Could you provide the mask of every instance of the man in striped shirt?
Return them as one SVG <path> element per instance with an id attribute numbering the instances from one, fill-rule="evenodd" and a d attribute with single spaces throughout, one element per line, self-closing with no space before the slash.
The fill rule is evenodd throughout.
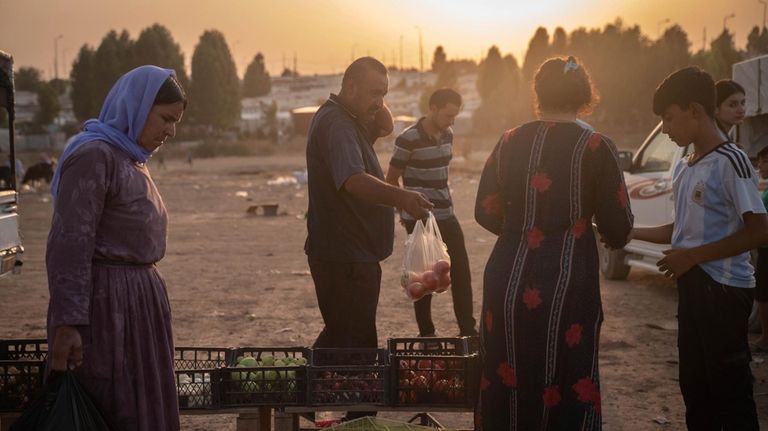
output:
<path id="1" fill-rule="evenodd" d="M 434 205 L 433 212 L 451 260 L 451 288 L 455 311 L 461 336 L 477 335 L 473 313 L 471 277 L 462 229 L 454 214 L 448 181 L 448 169 L 452 154 L 453 133 L 450 127 L 459 113 L 462 103 L 461 97 L 456 91 L 445 88 L 436 90 L 429 99 L 429 112 L 415 124 L 402 132 L 396 139 L 394 151 L 385 181 L 400 187 L 399 178 L 403 177 L 403 188 L 423 193 Z M 435 336 L 435 329 L 431 316 L 431 294 L 413 303 L 420 336 Z M 401 212 L 401 220 L 410 235 L 417 221 L 406 212 Z"/>

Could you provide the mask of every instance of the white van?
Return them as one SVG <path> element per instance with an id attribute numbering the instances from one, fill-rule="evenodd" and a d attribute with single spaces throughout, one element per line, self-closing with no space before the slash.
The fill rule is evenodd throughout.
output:
<path id="1" fill-rule="evenodd" d="M 691 151 L 692 147 L 680 148 L 662 131 L 659 123 L 648 136 L 634 156 L 628 150 L 619 152 L 636 226 L 654 226 L 672 223 L 674 218 L 674 204 L 672 190 L 672 171 L 677 162 Z M 733 64 L 733 79 L 746 89 L 746 117 L 743 123 L 732 132 L 733 140 L 751 157 L 755 157 L 760 150 L 768 144 L 768 55 Z M 632 267 L 659 272 L 655 263 L 663 257 L 663 251 L 671 246 L 633 240 L 621 250 L 610 250 L 600 247 L 600 268 L 605 278 L 615 280 L 626 279 Z M 750 328 L 760 330 L 755 306 L 750 321 Z M 768 184 L 761 180 L 760 189 L 764 190 Z"/>

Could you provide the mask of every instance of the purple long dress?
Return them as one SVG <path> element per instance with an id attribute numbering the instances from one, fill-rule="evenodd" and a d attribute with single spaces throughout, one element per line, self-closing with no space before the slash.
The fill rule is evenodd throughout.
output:
<path id="1" fill-rule="evenodd" d="M 164 282 L 154 265 L 165 253 L 167 229 L 166 209 L 146 167 L 131 160 L 128 155 L 104 142 L 94 141 L 82 145 L 64 163 L 47 246 L 47 265 L 50 295 L 48 318 L 49 346 L 52 346 L 54 330 L 59 325 L 78 326 L 83 342 L 84 361 L 76 372 L 84 386 L 119 430 L 179 430 L 178 404 L 173 369 L 173 344 L 170 307 Z"/>

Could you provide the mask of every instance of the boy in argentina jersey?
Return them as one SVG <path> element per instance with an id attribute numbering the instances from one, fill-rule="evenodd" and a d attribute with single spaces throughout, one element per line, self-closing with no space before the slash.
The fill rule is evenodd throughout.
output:
<path id="1" fill-rule="evenodd" d="M 676 279 L 679 297 L 678 314 L 679 383 L 686 407 L 686 422 L 689 430 L 755 430 L 759 428 L 753 394 L 747 328 L 755 282 L 749 251 L 768 242 L 768 219 L 757 188 L 758 179 L 746 155 L 734 144 L 723 140 L 714 122 L 715 88 L 712 78 L 698 67 L 688 67 L 671 74 L 655 91 L 653 103 L 654 112 L 662 117 L 663 131 L 680 147 L 693 144 L 693 151 L 679 162 L 673 173 L 675 212 L 674 222 L 668 225 L 633 229 L 633 238 L 673 246 L 657 264 L 664 275 Z"/>

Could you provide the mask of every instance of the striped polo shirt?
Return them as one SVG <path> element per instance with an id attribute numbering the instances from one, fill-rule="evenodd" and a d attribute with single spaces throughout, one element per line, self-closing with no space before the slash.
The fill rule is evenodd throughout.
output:
<path id="1" fill-rule="evenodd" d="M 415 124 L 404 130 L 396 139 L 393 154 L 390 165 L 403 170 L 403 185 L 406 189 L 420 192 L 430 200 L 434 206 L 433 212 L 437 220 L 444 220 L 454 216 L 453 207 L 448 182 L 448 169 L 452 154 L 453 133 L 449 127 L 437 138 L 430 135 L 424 130 L 422 123 L 426 119 L 423 117 Z M 405 220 L 414 220 L 410 215 L 402 210 L 401 217 Z"/>
<path id="2" fill-rule="evenodd" d="M 733 143 L 725 142 L 690 166 L 688 162 L 690 156 L 680 159 L 673 172 L 673 188 L 675 203 L 675 212 L 672 248 L 691 248 L 715 242 L 729 236 L 743 228 L 743 215 L 749 212 L 760 214 L 766 213 L 758 188 L 758 178 L 746 154 Z M 755 286 L 754 271 L 750 261 L 749 251 L 737 255 L 700 264 L 710 277 L 719 283 L 733 287 L 748 288 Z"/>

